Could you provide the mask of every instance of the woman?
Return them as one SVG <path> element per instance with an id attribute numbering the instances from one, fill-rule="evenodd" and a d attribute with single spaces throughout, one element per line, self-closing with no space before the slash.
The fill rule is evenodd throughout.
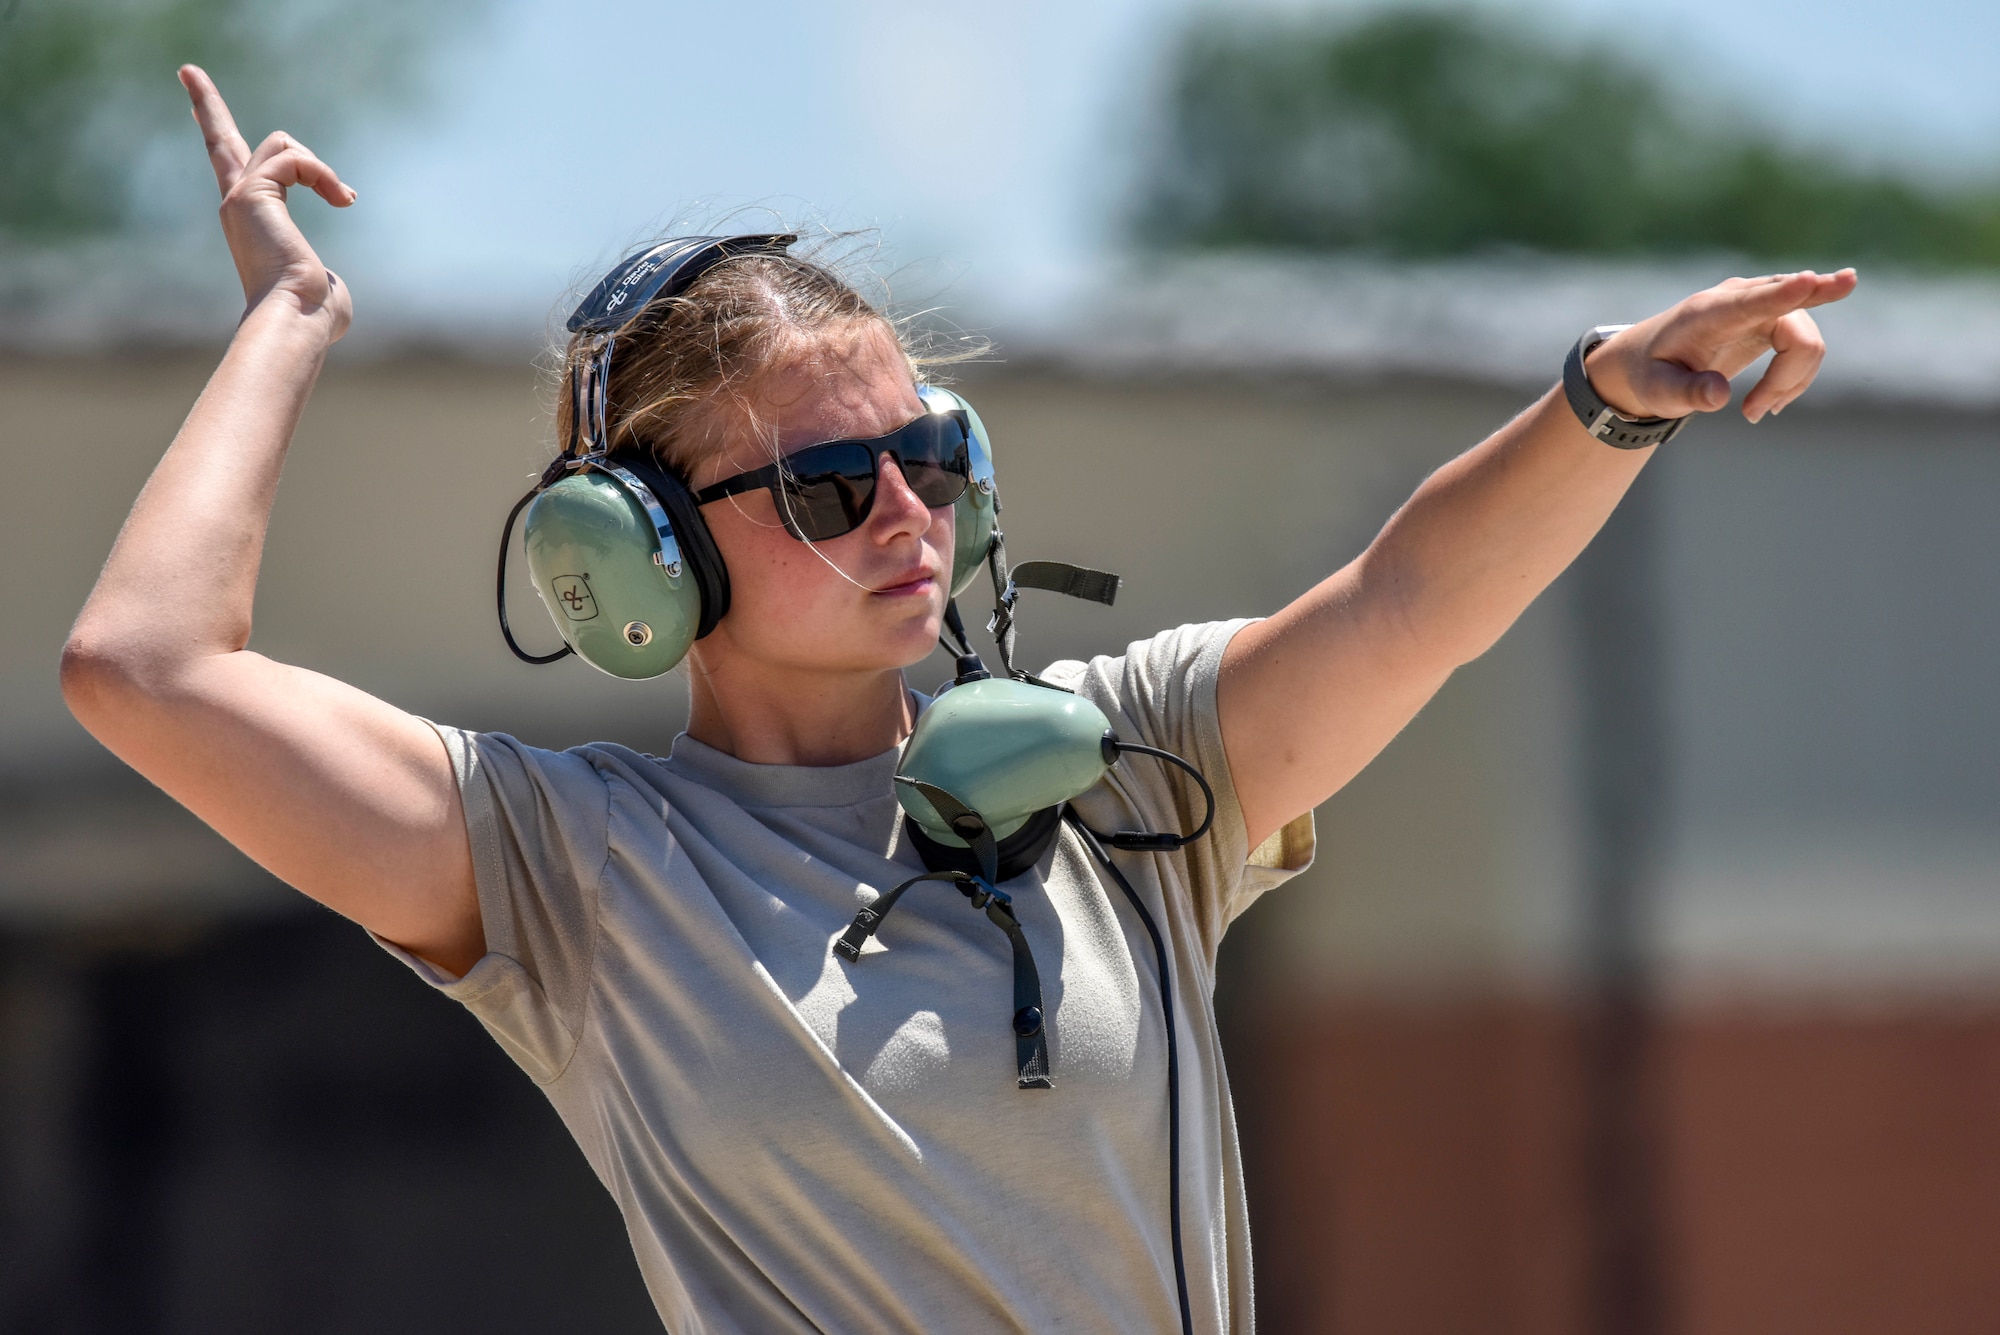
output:
<path id="1" fill-rule="evenodd" d="M 341 208 L 356 197 L 328 166 L 281 133 L 251 152 L 205 74 L 182 70 L 223 194 L 221 217 L 248 304 L 230 349 L 134 507 L 64 652 L 63 684 L 73 711 L 97 737 L 277 875 L 360 924 L 478 1016 L 552 1099 L 619 1203 L 662 1318 L 672 1330 L 1249 1329 L 1249 1252 L 1233 1123 L 1209 1001 L 1214 951 L 1233 916 L 1310 857 L 1310 811 L 1361 770 L 1460 665 L 1480 655 L 1588 542 L 1651 454 L 1593 437 L 1559 387 L 1426 481 L 1360 557 L 1269 619 L 1180 628 L 1090 664 L 1056 664 L 1045 675 L 1102 707 L 1121 735 L 1188 756 L 1216 789 L 1213 833 L 1181 852 L 1121 856 L 1121 867 L 1166 933 L 1169 979 L 1093 859 L 1069 836 L 1008 888 L 1044 964 L 1055 1091 L 1015 1088 L 1011 1036 L 993 1023 L 1008 947 L 950 895 L 906 900 L 878 958 L 844 961 L 831 947 L 858 909 L 918 868 L 900 834 L 889 774 L 922 706 L 901 675 L 937 642 L 953 558 L 953 506 L 928 504 L 887 451 L 859 526 L 815 544 L 786 531 L 772 491 L 752 489 L 702 507 L 733 586 L 729 613 L 690 653 L 691 722 L 665 761 L 606 744 L 560 754 L 430 724 L 336 681 L 247 651 L 253 590 L 280 462 L 326 351 L 349 324 L 349 296 L 289 220 L 285 190 L 301 184 Z M 698 490 L 822 441 L 883 438 L 923 413 L 910 360 L 884 319 L 814 265 L 767 255 L 719 264 L 672 305 L 623 331 L 606 412 L 613 437 L 647 447 Z M 1776 349 L 1742 409 L 1753 422 L 1804 392 L 1824 351 L 1806 308 L 1847 295 L 1856 279 L 1848 272 L 1728 280 L 1589 349 L 1585 388 L 1621 419 L 1676 418 L 1725 406 L 1729 377 Z M 1174 778 L 1124 767 L 1075 804 L 1096 828 L 1186 829 L 1191 803 Z M 1182 1078 L 1172 1110 L 1163 1091 L 1162 983 L 1173 982 Z M 1169 1211 L 1169 1116 L 1179 1117 L 1178 1213 Z"/>

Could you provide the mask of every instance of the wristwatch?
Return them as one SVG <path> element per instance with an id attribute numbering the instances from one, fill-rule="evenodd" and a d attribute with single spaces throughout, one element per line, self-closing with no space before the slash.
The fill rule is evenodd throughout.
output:
<path id="1" fill-rule="evenodd" d="M 1563 370 L 1563 384 L 1568 401 L 1589 435 L 1617 448 L 1641 449 L 1668 442 L 1682 429 L 1689 417 L 1631 419 L 1621 416 L 1598 396 L 1585 373 L 1584 358 L 1599 344 L 1631 325 L 1621 324 L 1594 327 L 1586 331 L 1568 353 Z"/>

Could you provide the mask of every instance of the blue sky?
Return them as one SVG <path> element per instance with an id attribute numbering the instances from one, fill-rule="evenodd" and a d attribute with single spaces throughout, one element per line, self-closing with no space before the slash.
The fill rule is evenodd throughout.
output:
<path id="1" fill-rule="evenodd" d="M 1117 252 L 1116 205 L 1126 187 L 1162 51 L 1193 0 L 1017 0 L 1007 5 L 879 0 L 767 0 L 756 7 L 641 3 L 637 0 L 500 0 L 484 22 L 439 47 L 429 98 L 415 110 L 351 133 L 335 160 L 363 194 L 357 211 L 334 228 L 314 220 L 331 260 L 347 272 L 368 311 L 430 323 L 448 311 L 509 326 L 541 321 L 569 287 L 677 218 L 701 222 L 748 204 L 841 227 L 879 227 L 887 264 L 902 267 L 904 291 L 937 292 L 992 319 L 1031 313 L 1089 280 Z M 1799 134 L 1944 170 L 2000 159 L 2000 85 L 1989 65 L 2000 44 L 2000 4 L 1962 0 L 1838 3 L 1827 0 L 1681 0 L 1671 12 L 1608 0 L 1541 0 L 1532 10 L 1582 34 L 1610 37 L 1682 82 L 1746 102 Z M 1297 0 L 1282 9 L 1329 8 Z"/>

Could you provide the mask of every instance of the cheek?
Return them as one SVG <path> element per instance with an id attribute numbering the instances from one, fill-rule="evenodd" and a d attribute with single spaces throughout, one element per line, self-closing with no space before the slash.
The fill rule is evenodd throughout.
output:
<path id="1" fill-rule="evenodd" d="M 839 577 L 808 545 L 791 538 L 779 525 L 760 525 L 739 517 L 727 526 L 717 525 L 716 540 L 728 566 L 732 587 L 732 606 L 799 615 L 824 598 L 827 583 L 840 583 Z"/>
<path id="2" fill-rule="evenodd" d="M 823 624 L 851 622 L 848 593 L 853 587 L 812 547 L 791 537 L 774 517 L 716 506 L 709 518 L 711 532 L 727 566 L 731 585 L 731 611 L 724 623 L 737 643 L 765 645 L 775 637 L 793 645 L 816 638 L 815 629 Z M 838 562 L 837 542 L 833 550 L 823 555 Z"/>

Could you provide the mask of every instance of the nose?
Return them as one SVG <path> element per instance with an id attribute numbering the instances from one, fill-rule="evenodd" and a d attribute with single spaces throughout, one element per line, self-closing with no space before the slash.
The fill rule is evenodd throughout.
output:
<path id="1" fill-rule="evenodd" d="M 919 536 L 928 531 L 931 521 L 930 508 L 911 489 L 894 455 L 885 451 L 878 455 L 876 493 L 869 518 L 870 526 L 878 540 L 885 541 L 904 531 Z"/>

